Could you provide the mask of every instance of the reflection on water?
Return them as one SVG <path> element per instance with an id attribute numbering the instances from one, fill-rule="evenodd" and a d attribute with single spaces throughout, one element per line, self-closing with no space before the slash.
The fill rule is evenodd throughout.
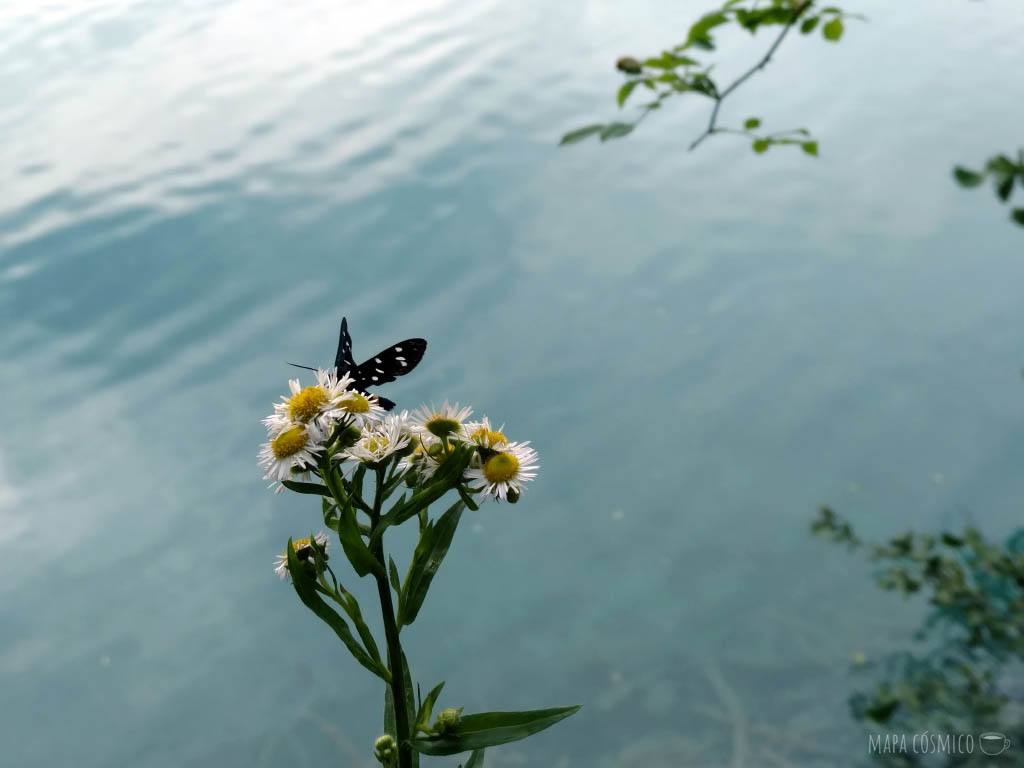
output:
<path id="1" fill-rule="evenodd" d="M 815 125 L 822 158 L 753 157 L 724 141 L 687 155 L 680 137 L 704 112 L 684 103 L 623 145 L 557 150 L 560 134 L 608 106 L 615 55 L 670 42 L 703 4 L 634 3 L 356 2 L 198 0 L 184 4 L 98 1 L 0 6 L 0 388 L 5 406 L 0 441 L 0 713 L 0 748 L 12 766 L 364 765 L 380 723 L 379 691 L 278 582 L 271 565 L 286 536 L 309 531 L 309 505 L 265 492 L 254 462 L 264 413 L 291 373 L 282 361 L 328 362 L 342 312 L 356 328 L 357 355 L 416 334 L 431 341 L 422 366 L 386 391 L 403 406 L 446 397 L 467 401 L 537 446 L 544 471 L 520 506 L 487 508 L 460 534 L 408 643 L 415 676 L 438 681 L 469 710 L 585 701 L 585 710 L 556 730 L 488 756 L 489 765 L 635 765 L 722 764 L 765 747 L 809 765 L 838 762 L 822 745 L 861 758 L 864 742 L 848 720 L 846 659 L 853 647 L 879 654 L 901 643 L 921 612 L 876 595 L 861 573 L 806 537 L 806 522 L 819 501 L 839 503 L 867 534 L 970 520 L 999 537 L 1018 521 L 1022 448 L 1020 237 L 986 198 L 959 191 L 948 178 L 951 164 L 1017 141 L 1022 108 L 1004 96 L 1017 86 L 1024 17 L 1010 0 L 919 9 L 863 0 L 870 20 L 837 46 L 795 44 L 738 109 Z M 793 753 L 784 739 L 814 740 Z"/>

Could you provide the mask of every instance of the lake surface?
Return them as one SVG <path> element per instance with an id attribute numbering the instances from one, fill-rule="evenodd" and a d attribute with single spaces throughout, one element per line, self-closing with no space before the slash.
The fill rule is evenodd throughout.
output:
<path id="1" fill-rule="evenodd" d="M 411 335 L 431 343 L 421 367 L 384 391 L 406 408 L 447 398 L 470 404 L 539 450 L 542 470 L 518 506 L 489 505 L 466 519 L 407 644 L 414 675 L 427 687 L 446 678 L 444 706 L 510 710 L 583 702 L 583 712 L 541 736 L 488 753 L 488 766 L 632 767 L 764 764 L 765 749 L 798 765 L 852 765 L 866 757 L 866 740 L 844 703 L 858 682 L 848 663 L 855 649 L 873 658 L 906 644 L 923 607 L 876 591 L 861 560 L 808 535 L 817 504 L 831 503 L 869 537 L 970 523 L 999 538 L 1020 524 L 1024 453 L 1024 236 L 989 190 L 962 191 L 949 172 L 1021 146 L 1024 9 L 1018 2 L 849 2 L 871 21 L 849 24 L 841 45 L 796 38 L 722 109 L 727 122 L 758 114 L 769 127 L 809 126 L 821 141 L 821 158 L 775 148 L 763 157 L 725 136 L 684 151 L 707 121 L 707 102 L 679 100 L 623 142 L 556 147 L 565 130 L 614 117 L 615 57 L 674 45 L 706 5 L 693 2 L 335 1 L 9 2 L 0 7 L 0 557 L 0 755 L 13 767 L 371 766 L 382 691 L 272 572 L 286 539 L 318 527 L 319 509 L 306 498 L 268 493 L 255 463 L 264 417 L 294 371 L 284 361 L 329 364 L 341 315 L 348 315 L 358 358 Z M 734 35 L 722 41 L 723 77 L 753 64 L 768 42 Z"/>

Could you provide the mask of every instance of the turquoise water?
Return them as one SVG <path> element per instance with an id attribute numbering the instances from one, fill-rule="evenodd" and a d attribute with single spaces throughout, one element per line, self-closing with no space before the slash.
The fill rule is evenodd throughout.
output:
<path id="1" fill-rule="evenodd" d="M 269 494 L 255 465 L 263 417 L 293 372 L 283 362 L 329 363 L 341 314 L 349 316 L 358 357 L 417 334 L 431 342 L 423 364 L 385 392 L 406 407 L 448 398 L 472 405 L 539 450 L 543 471 L 517 507 L 490 505 L 466 520 L 407 643 L 414 675 L 426 685 L 447 679 L 445 704 L 478 711 L 585 703 L 582 713 L 539 737 L 489 753 L 488 766 L 647 766 L 771 764 L 768 752 L 800 765 L 852 764 L 864 757 L 866 740 L 847 714 L 851 650 L 876 656 L 905 644 L 922 608 L 875 592 L 861 563 L 807 535 L 816 504 L 830 502 L 869 536 L 969 522 L 998 537 L 1018 524 L 1024 483 L 1023 237 L 990 192 L 957 189 L 949 170 L 1021 145 L 1024 10 L 1018 2 L 856 2 L 871 23 L 851 25 L 840 46 L 797 39 L 722 112 L 734 122 L 756 113 L 772 126 L 809 125 L 822 141 L 820 159 L 775 150 L 760 158 L 725 137 L 685 152 L 706 121 L 706 104 L 680 101 L 625 142 L 557 149 L 563 131 L 614 115 L 615 56 L 671 45 L 705 6 L 694 2 L 221 2 L 104 1 L 0 6 L 0 391 L 4 403 L 0 447 L 0 749 L 6 766 L 367 766 L 380 724 L 380 689 L 272 572 L 285 539 L 316 527 L 319 511 L 305 499 Z M 737 35 L 722 48 L 737 73 L 760 52 Z"/>

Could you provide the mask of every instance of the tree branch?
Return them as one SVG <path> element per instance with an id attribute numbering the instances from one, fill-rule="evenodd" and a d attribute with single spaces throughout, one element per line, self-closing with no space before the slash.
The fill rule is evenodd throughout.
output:
<path id="1" fill-rule="evenodd" d="M 689 147 L 689 151 L 693 150 L 709 136 L 718 131 L 717 124 L 717 118 L 722 101 L 731 93 L 757 72 L 766 66 L 775 52 L 781 44 L 790 30 L 807 8 L 811 7 L 811 2 L 804 0 L 794 11 L 793 15 L 761 60 L 738 78 L 723 91 L 715 96 L 715 103 L 710 118 L 708 126 L 703 133 L 694 140 Z"/>

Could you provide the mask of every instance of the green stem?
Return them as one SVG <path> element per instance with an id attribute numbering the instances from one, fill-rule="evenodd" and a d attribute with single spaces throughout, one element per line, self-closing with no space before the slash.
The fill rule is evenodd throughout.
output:
<path id="1" fill-rule="evenodd" d="M 409 741 L 411 737 L 403 657 L 391 591 L 387 576 L 387 565 L 384 554 L 382 536 L 371 542 L 371 551 L 373 555 L 383 567 L 382 575 L 375 574 L 381 604 L 383 621 L 388 651 L 389 668 L 391 673 L 391 687 L 395 718 L 396 738 L 398 745 L 398 768 L 412 768 L 412 751 Z M 380 511 L 383 500 L 382 493 L 385 476 L 383 468 L 378 468 L 377 473 L 374 504 L 371 516 L 371 527 L 376 528 L 380 518 Z"/>

